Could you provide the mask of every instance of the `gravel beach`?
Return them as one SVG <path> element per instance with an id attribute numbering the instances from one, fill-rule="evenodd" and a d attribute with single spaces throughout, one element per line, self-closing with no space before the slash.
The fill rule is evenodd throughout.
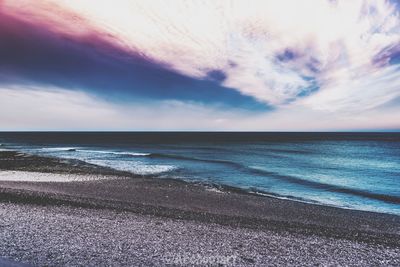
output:
<path id="1" fill-rule="evenodd" d="M 3 257 L 40 266 L 46 265 L 59 266 L 155 266 L 176 265 L 222 265 L 233 266 L 264 265 L 329 265 L 344 266 L 348 265 L 361 266 L 395 266 L 400 264 L 400 248 L 392 247 L 318 236 L 281 232 L 224 226 L 218 224 L 163 218 L 119 211 L 76 208 L 65 206 L 50 206 L 20 205 L 1 203 L 0 208 L 0 241 L 0 252 Z"/>
<path id="2" fill-rule="evenodd" d="M 234 266 L 273 266 L 277 265 L 294 266 L 304 265 L 343 266 L 400 266 L 400 217 L 393 215 L 342 209 L 254 195 L 232 188 L 218 188 L 168 179 L 152 179 L 148 177 L 138 177 L 82 163 L 34 156 L 13 152 L 0 152 L 0 258 L 37 266 L 185 266 L 189 265 Z"/>

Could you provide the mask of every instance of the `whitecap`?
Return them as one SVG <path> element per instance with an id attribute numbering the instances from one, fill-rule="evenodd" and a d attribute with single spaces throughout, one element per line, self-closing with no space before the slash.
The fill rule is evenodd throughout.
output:
<path id="1" fill-rule="evenodd" d="M 173 165 L 148 164 L 138 163 L 140 162 L 117 160 L 112 160 L 92 159 L 90 160 L 84 160 L 89 163 L 100 166 L 112 168 L 116 170 L 129 172 L 134 174 L 143 175 L 155 175 L 170 172 L 179 168 Z"/>
<path id="2" fill-rule="evenodd" d="M 79 148 L 78 152 L 89 153 L 107 154 L 118 155 L 137 156 L 135 157 L 147 156 L 151 155 L 150 153 L 146 153 L 132 152 L 117 152 L 113 151 L 95 150 L 80 150 Z"/>

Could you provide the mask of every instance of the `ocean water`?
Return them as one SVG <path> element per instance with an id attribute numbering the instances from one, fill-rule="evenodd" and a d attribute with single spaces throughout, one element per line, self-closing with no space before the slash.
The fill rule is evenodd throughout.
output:
<path id="1" fill-rule="evenodd" d="M 233 186 L 259 194 L 345 208 L 396 214 L 400 214 L 400 133 L 231 133 L 149 132 L 135 133 L 0 133 L 1 149 L 11 149 L 39 155 L 63 158 L 72 158 L 137 174 L 150 176 L 156 179 L 175 178 L 208 184 Z"/>

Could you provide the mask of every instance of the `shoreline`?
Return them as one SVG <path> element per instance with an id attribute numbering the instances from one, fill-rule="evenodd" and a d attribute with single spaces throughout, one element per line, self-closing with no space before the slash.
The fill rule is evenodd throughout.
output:
<path id="1" fill-rule="evenodd" d="M 293 216 L 277 211 L 281 207 L 296 214 L 307 213 L 339 214 L 344 217 L 354 215 L 358 218 L 385 218 L 390 221 L 396 221 L 400 224 L 400 215 L 350 209 L 278 197 L 271 195 L 263 195 L 227 185 L 214 185 L 199 183 L 193 183 L 178 179 L 168 178 L 156 179 L 146 176 L 141 176 L 91 164 L 77 160 L 63 159 L 32 155 L 15 151 L 0 151 L 0 172 L 11 171 L 11 175 L 18 177 L 25 176 L 39 176 L 44 175 L 49 177 L 64 176 L 73 181 L 4 181 L 0 181 L 0 200 L 15 201 L 26 203 L 35 202 L 43 205 L 52 205 L 58 201 L 70 205 L 87 205 L 87 207 L 110 208 L 145 212 L 146 208 L 156 210 L 167 209 L 158 215 L 167 216 L 179 210 L 182 214 L 175 217 L 206 217 L 208 216 L 196 216 L 195 213 L 217 215 L 237 215 L 241 222 L 262 220 L 266 219 L 271 226 L 272 217 L 281 223 L 289 226 L 288 222 L 296 222 Z M 313 224 L 330 227 L 334 225 L 324 225 L 328 221 L 323 221 L 315 216 Z M 257 214 L 254 206 L 261 210 L 268 211 L 271 216 L 267 217 Z M 303 227 L 313 221 L 303 220 L 297 220 Z M 240 202 L 249 202 L 248 206 L 238 203 Z M 255 225 L 248 222 L 243 225 Z M 184 213 L 194 213 L 189 216 Z M 270 206 L 274 204 L 274 211 Z M 258 227 L 264 223 L 257 223 Z M 184 200 L 184 204 L 178 203 Z M 211 200 L 215 202 L 210 205 Z M 248 208 L 252 208 L 251 213 Z M 135 193 L 136 197 L 132 197 Z"/>
<path id="2" fill-rule="evenodd" d="M 359 209 L 350 207 L 346 207 L 332 204 L 327 204 L 316 201 L 304 199 L 297 197 L 282 195 L 256 189 L 246 189 L 225 184 L 220 184 L 187 180 L 179 178 L 164 177 L 162 178 L 155 178 L 151 175 L 142 175 L 136 174 L 126 171 L 122 171 L 89 163 L 76 159 L 70 159 L 36 155 L 9 149 L 5 150 L 0 150 L 0 160 L 2 157 L 4 162 L 0 161 L 0 171 L 16 171 L 39 172 L 54 174 L 69 174 L 88 175 L 111 176 L 126 178 L 155 179 L 178 182 L 185 184 L 205 187 L 212 191 L 224 193 L 234 193 L 254 196 L 271 198 L 284 200 L 325 207 L 337 208 L 346 210 L 367 212 L 400 216 L 400 214 L 393 213 Z M 398 203 L 399 199 L 391 200 L 390 197 L 377 194 L 373 195 L 379 195 L 382 201 L 392 203 Z M 22 156 L 22 161 L 9 163 Z M 8 161 L 5 164 L 4 160 Z"/>
<path id="3" fill-rule="evenodd" d="M 325 242 L 343 242 L 358 246 L 369 246 L 368 257 L 376 257 L 381 249 L 388 252 L 394 250 L 400 252 L 400 216 L 389 214 L 354 210 L 306 203 L 268 196 L 260 196 L 235 188 L 224 188 L 219 192 L 202 184 L 191 183 L 174 179 L 155 179 L 133 175 L 81 162 L 29 155 L 17 152 L 0 152 L 0 173 L 21 177 L 22 172 L 29 176 L 70 176 L 78 181 L 54 182 L 0 181 L 0 204 L 5 207 L 23 209 L 27 207 L 40 210 L 44 209 L 50 217 L 54 215 L 54 211 L 59 209 L 73 212 L 102 214 L 107 217 L 111 213 L 118 220 L 120 214 L 131 214 L 138 220 L 145 218 L 158 221 L 169 220 L 171 224 L 188 225 L 194 224 L 208 228 L 210 232 L 219 231 L 235 231 L 239 233 L 250 231 L 256 236 L 268 233 L 273 236 L 290 236 L 295 239 L 297 238 L 325 240 Z M 389 257 L 400 264 L 400 256 Z M 32 215 L 33 224 L 39 219 Z M 63 235 L 68 239 L 68 234 L 59 229 Z M 308 249 L 315 249 L 310 242 Z M 282 248 L 289 245 L 286 243 L 281 243 Z M 19 214 L 22 218 L 29 215 Z M 17 231 L 17 225 L 11 231 Z M 170 229 L 171 235 L 176 230 Z M 174 245 L 181 245 L 180 241 Z M 334 245 L 329 249 L 336 249 Z"/>

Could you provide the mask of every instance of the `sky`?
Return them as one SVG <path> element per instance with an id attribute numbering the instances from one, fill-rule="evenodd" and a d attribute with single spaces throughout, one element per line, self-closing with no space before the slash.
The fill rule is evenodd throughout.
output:
<path id="1" fill-rule="evenodd" d="M 256 131 L 383 131 L 400 129 L 400 0 L 173 0 L 169 1 L 161 0 L 0 0 L 0 130 L 135 130 Z"/>

